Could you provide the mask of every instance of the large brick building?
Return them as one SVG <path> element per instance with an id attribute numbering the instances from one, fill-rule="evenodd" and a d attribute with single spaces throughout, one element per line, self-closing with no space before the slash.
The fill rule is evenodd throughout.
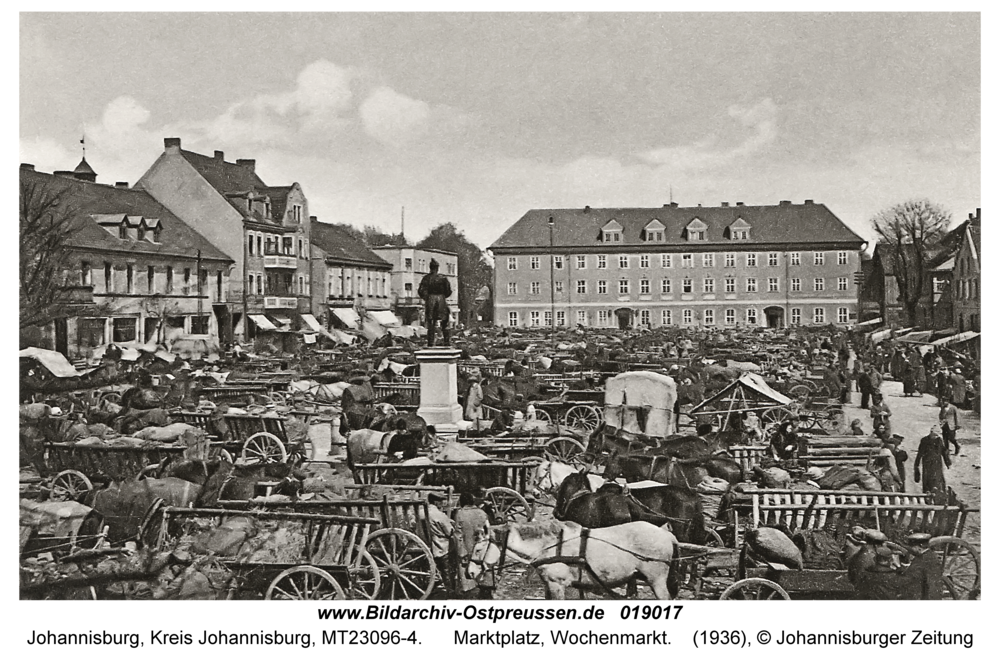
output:
<path id="1" fill-rule="evenodd" d="M 855 280 L 865 242 L 825 206 L 807 199 L 803 205 L 785 201 L 773 206 L 722 205 L 718 207 L 681 207 L 674 203 L 659 208 L 573 209 L 531 209 L 489 248 L 496 258 L 494 292 L 495 323 L 504 326 L 547 326 L 551 324 L 608 327 L 645 325 L 716 326 L 788 326 L 857 323 L 858 298 Z"/>

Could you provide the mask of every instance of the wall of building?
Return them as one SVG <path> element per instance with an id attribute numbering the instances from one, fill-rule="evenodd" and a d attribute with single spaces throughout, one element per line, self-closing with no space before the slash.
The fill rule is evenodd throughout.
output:
<path id="1" fill-rule="evenodd" d="M 953 326 L 960 331 L 981 331 L 981 314 L 980 265 L 973 247 L 967 238 L 962 241 L 961 247 L 955 259 L 955 267 L 952 280 Z"/>
<path id="2" fill-rule="evenodd" d="M 441 251 L 403 247 L 372 248 L 380 257 L 393 265 L 390 283 L 390 299 L 397 314 L 401 314 L 400 309 L 416 307 L 419 311 L 419 320 L 423 321 L 423 303 L 418 294 L 419 284 L 423 277 L 430 272 L 429 265 L 431 259 L 436 259 L 439 263 L 439 273 L 447 277 L 452 286 L 452 296 L 448 298 L 452 321 L 457 321 L 459 312 L 458 299 L 458 260 L 457 255 Z"/>
<path id="3" fill-rule="evenodd" d="M 788 250 L 763 248 L 751 251 L 702 246 L 685 252 L 644 252 L 638 247 L 625 247 L 621 252 L 544 255 L 515 254 L 506 250 L 496 255 L 495 324 L 507 326 L 516 321 L 519 326 L 546 325 L 554 310 L 557 324 L 596 326 L 618 326 L 613 312 L 620 307 L 634 310 L 637 325 L 648 318 L 649 325 L 726 325 L 726 311 L 733 311 L 733 324 L 769 325 L 764 308 L 780 309 L 783 319 L 780 326 L 833 323 L 856 323 L 858 293 L 853 274 L 860 270 L 860 253 L 856 250 Z M 733 292 L 727 291 L 727 279 L 733 279 Z M 816 289 L 815 279 L 822 279 L 822 289 Z M 816 252 L 822 256 L 822 264 L 816 264 Z M 690 291 L 685 291 L 685 282 L 690 280 Z"/>

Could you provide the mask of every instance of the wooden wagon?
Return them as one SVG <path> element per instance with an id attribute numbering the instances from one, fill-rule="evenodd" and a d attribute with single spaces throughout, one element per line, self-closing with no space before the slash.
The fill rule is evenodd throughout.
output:
<path id="1" fill-rule="evenodd" d="M 966 599 L 978 595 L 980 583 L 980 561 L 978 551 L 962 538 L 968 514 L 980 512 L 960 503 L 944 505 L 932 503 L 929 494 L 831 490 L 802 490 L 745 488 L 729 509 L 730 529 L 735 535 L 734 546 L 741 547 L 743 532 L 765 526 L 794 531 L 828 530 L 842 533 L 853 526 L 877 529 L 894 538 L 900 538 L 910 532 L 928 533 L 932 536 L 931 547 L 940 555 L 947 594 L 954 599 Z M 786 598 L 797 593 L 823 594 L 826 598 L 847 590 L 846 571 L 817 570 L 796 571 L 765 564 L 745 568 L 740 584 L 730 592 L 744 600 L 751 595 L 756 599 Z"/>
<path id="2" fill-rule="evenodd" d="M 278 512 L 219 508 L 163 508 L 158 546 L 160 550 L 176 549 L 193 536 L 210 532 L 233 520 L 250 521 L 257 535 L 246 542 L 263 541 L 263 545 L 248 553 L 238 552 L 214 557 L 232 574 L 225 597 L 235 597 L 249 593 L 273 600 L 375 599 L 381 591 L 381 576 L 378 564 L 368 550 L 371 529 L 381 523 L 375 518 L 282 511 Z M 302 547 L 292 555 L 287 545 L 278 549 L 268 548 L 267 543 L 297 536 L 302 536 Z M 290 536 L 279 536 L 278 528 L 293 532 Z M 288 560 L 273 561 L 271 556 Z"/>
<path id="3" fill-rule="evenodd" d="M 290 447 L 285 425 L 286 417 L 277 415 L 225 414 L 224 418 L 234 440 L 238 440 L 240 444 L 238 456 L 241 461 L 248 463 L 291 462 L 295 463 L 312 460 L 316 454 L 311 442 L 307 440 L 301 444 Z M 206 430 L 212 414 L 208 412 L 177 411 L 173 415 L 175 419 Z"/>

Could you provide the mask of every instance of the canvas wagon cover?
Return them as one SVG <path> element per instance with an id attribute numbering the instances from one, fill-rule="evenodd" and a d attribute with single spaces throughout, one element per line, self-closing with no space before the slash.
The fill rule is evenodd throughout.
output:
<path id="1" fill-rule="evenodd" d="M 630 432 L 659 437 L 669 436 L 675 433 L 674 405 L 677 398 L 676 384 L 672 378 L 665 375 L 647 371 L 637 371 L 624 373 L 608 379 L 605 388 L 605 419 L 609 426 Z"/>

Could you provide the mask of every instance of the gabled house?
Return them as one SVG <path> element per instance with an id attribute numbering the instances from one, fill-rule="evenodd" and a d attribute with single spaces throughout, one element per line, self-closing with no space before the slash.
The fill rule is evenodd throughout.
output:
<path id="1" fill-rule="evenodd" d="M 96 172 L 84 161 L 74 170 L 49 174 L 36 171 L 29 163 L 20 165 L 21 187 L 59 196 L 60 204 L 76 216 L 75 228 L 66 241 L 72 255 L 63 270 L 63 285 L 74 290 L 74 305 L 68 305 L 46 331 L 51 347 L 72 359 L 88 358 L 94 350 L 110 343 L 124 344 L 169 343 L 183 334 L 219 336 L 219 323 L 212 309 L 227 302 L 233 260 L 148 193 L 121 182 L 111 185 L 96 183 Z"/>
<path id="2" fill-rule="evenodd" d="M 389 282 L 392 266 L 344 229 L 331 224 L 319 223 L 314 215 L 310 219 L 311 229 L 313 276 L 313 309 L 329 329 L 344 325 L 350 327 L 356 323 L 355 314 L 360 308 L 373 311 L 390 309 L 390 287 Z"/>
<path id="3" fill-rule="evenodd" d="M 310 229 L 307 198 L 298 183 L 282 186 L 269 186 L 257 175 L 255 159 L 243 159 L 228 163 L 220 150 L 209 156 L 182 149 L 180 138 L 165 138 L 163 152 L 136 184 L 201 233 L 235 262 L 234 277 L 230 281 L 226 304 L 214 306 L 226 343 L 236 337 L 254 338 L 259 329 L 288 328 L 300 325 L 311 309 Z"/>
<path id="4" fill-rule="evenodd" d="M 958 228 L 960 240 L 954 259 L 954 269 L 951 281 L 951 291 L 953 303 L 953 325 L 960 331 L 981 331 L 981 210 L 977 209 L 974 215 L 970 213 L 968 221 Z"/>

